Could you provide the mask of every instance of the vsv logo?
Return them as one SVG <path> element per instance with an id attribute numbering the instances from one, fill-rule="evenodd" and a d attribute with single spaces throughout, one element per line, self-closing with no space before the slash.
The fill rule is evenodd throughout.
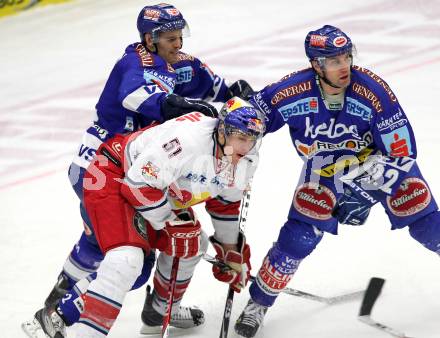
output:
<path id="1" fill-rule="evenodd" d="M 92 160 L 96 153 L 96 149 L 91 148 L 82 144 L 80 147 L 78 154 L 79 157 L 84 157 L 85 160 L 89 162 Z"/>

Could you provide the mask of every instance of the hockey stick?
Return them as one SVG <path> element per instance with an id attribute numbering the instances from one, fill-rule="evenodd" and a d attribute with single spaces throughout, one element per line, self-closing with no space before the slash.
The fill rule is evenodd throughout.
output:
<path id="1" fill-rule="evenodd" d="M 384 284 L 385 280 L 381 278 L 375 277 L 371 278 L 363 299 L 361 305 L 358 317 L 359 320 L 364 323 L 382 331 L 386 332 L 395 337 L 404 338 L 412 338 L 407 336 L 402 332 L 400 332 L 390 327 L 376 321 L 371 318 L 372 309 L 376 301 L 380 294 Z"/>
<path id="2" fill-rule="evenodd" d="M 366 290 L 361 290 L 349 293 L 342 294 L 337 296 L 325 297 L 313 294 L 295 289 L 287 287 L 280 292 L 287 294 L 307 299 L 331 305 L 337 304 L 345 302 L 359 298 L 363 296 Z M 214 265 L 218 265 L 220 267 L 224 269 L 230 269 L 225 263 L 219 261 L 213 257 L 208 254 L 203 255 L 204 260 Z M 251 276 L 251 281 L 255 281 L 255 276 Z"/>
<path id="3" fill-rule="evenodd" d="M 177 277 L 177 275 L 179 264 L 179 257 L 174 257 L 173 260 L 170 278 L 170 282 L 169 291 L 167 302 L 167 309 L 166 313 L 163 318 L 162 333 L 162 337 L 165 338 L 169 336 L 169 326 L 171 318 L 172 308 L 173 303 Z"/>
<path id="4" fill-rule="evenodd" d="M 230 319 L 232 308 L 234 295 L 235 293 L 232 287 L 229 287 L 225 305 L 220 334 L 219 338 L 227 338 L 228 334 Z M 245 224 L 247 220 L 247 214 L 249 206 L 250 194 L 250 189 L 245 190 L 241 203 L 241 207 L 238 224 L 241 231 L 244 232 Z M 223 263 L 223 268 L 227 267 L 229 269 L 226 264 Z M 212 257 L 214 260 L 216 259 Z"/>

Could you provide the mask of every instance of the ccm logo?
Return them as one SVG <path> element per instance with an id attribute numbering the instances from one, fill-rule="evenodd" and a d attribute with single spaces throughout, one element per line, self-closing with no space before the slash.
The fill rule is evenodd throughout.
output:
<path id="1" fill-rule="evenodd" d="M 175 233 L 173 236 L 173 237 L 178 238 L 188 239 L 198 237 L 200 234 L 200 230 L 194 230 L 196 231 L 180 233 Z"/>

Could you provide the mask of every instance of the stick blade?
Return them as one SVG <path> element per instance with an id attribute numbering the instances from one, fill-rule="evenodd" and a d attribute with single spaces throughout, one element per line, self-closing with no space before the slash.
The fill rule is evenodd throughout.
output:
<path id="1" fill-rule="evenodd" d="M 380 294 L 382 289 L 385 282 L 385 279 L 377 277 L 374 277 L 370 279 L 368 286 L 361 304 L 361 307 L 359 312 L 359 316 L 369 316 L 376 301 Z"/>

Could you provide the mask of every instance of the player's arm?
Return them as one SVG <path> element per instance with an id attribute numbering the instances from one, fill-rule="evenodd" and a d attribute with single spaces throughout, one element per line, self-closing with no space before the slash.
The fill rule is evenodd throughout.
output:
<path id="1" fill-rule="evenodd" d="M 255 93 L 250 99 L 250 103 L 258 109 L 265 114 L 265 135 L 268 133 L 272 133 L 278 130 L 282 127 L 288 122 L 283 119 L 282 115 L 278 109 L 279 104 L 273 104 L 272 99 L 279 89 L 277 84 L 272 84 Z"/>
<path id="2" fill-rule="evenodd" d="M 220 196 L 207 201 L 206 204 L 206 210 L 210 215 L 216 232 L 209 239 L 216 252 L 216 258 L 227 265 L 230 269 L 224 269 L 214 265 L 212 269 L 215 278 L 230 285 L 238 293 L 247 283 L 250 277 L 251 264 L 250 263 L 250 248 L 246 241 L 244 234 L 239 231 L 238 220 L 242 193 L 235 196 L 241 199 L 235 200 L 231 195 L 227 196 L 230 200 Z"/>
<path id="3" fill-rule="evenodd" d="M 379 201 L 378 197 L 382 194 L 394 195 L 403 180 L 412 172 L 417 152 L 414 135 L 408 119 L 394 96 L 392 101 L 389 95 L 384 95 L 381 99 L 383 107 L 381 112 L 374 115 L 371 124 L 371 129 L 375 151 L 360 165 L 355 167 L 345 175 L 340 178 L 344 183 L 344 192 L 333 211 L 333 216 L 337 218 L 340 223 L 356 225 L 361 225 L 366 221 L 371 207 Z"/>

